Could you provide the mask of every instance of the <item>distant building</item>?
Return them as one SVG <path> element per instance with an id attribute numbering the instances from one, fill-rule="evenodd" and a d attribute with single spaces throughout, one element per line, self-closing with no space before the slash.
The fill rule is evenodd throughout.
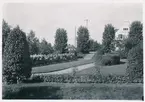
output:
<path id="1" fill-rule="evenodd" d="M 119 27 L 121 28 L 117 30 L 115 34 L 115 41 L 119 43 L 121 41 L 127 38 L 129 33 L 129 29 L 130 31 L 129 26 L 130 26 L 129 22 L 125 22 L 123 26 L 121 27 Z M 116 43 L 115 46 L 117 51 L 119 48 Z"/>
<path id="2" fill-rule="evenodd" d="M 77 49 L 73 46 L 75 45 L 72 45 L 68 44 L 67 48 L 69 52 L 75 52 L 76 50 Z"/>

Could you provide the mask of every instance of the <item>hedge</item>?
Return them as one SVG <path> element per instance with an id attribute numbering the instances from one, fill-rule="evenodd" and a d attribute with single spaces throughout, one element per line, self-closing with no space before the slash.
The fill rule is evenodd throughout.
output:
<path id="1" fill-rule="evenodd" d="M 76 55 L 73 53 L 66 53 L 64 54 L 56 54 L 42 55 L 31 55 L 31 58 L 33 66 L 39 66 L 52 64 L 57 63 L 66 62 L 70 61 L 75 60 L 77 59 Z"/>
<path id="2" fill-rule="evenodd" d="M 98 64 L 103 65 L 115 65 L 120 63 L 120 56 L 116 54 L 107 54 L 103 55 L 96 55 L 96 59 L 95 57 L 96 60 L 94 61 Z"/>
<path id="3" fill-rule="evenodd" d="M 131 82 L 127 76 L 119 75 L 109 75 L 105 76 L 89 75 L 78 75 L 72 76 L 74 75 L 70 75 L 64 74 L 66 75 L 61 74 L 59 75 L 33 75 L 30 80 L 25 80 L 24 83 L 31 83 L 46 82 L 50 82 L 65 83 L 143 83 L 143 80 L 141 79 L 137 79 L 132 81 Z"/>
<path id="4" fill-rule="evenodd" d="M 131 81 L 132 80 L 139 78 L 143 78 L 143 46 L 142 48 L 141 44 L 138 44 L 138 45 L 134 47 L 130 50 L 128 54 L 128 59 L 127 57 L 128 61 L 127 74 Z"/>

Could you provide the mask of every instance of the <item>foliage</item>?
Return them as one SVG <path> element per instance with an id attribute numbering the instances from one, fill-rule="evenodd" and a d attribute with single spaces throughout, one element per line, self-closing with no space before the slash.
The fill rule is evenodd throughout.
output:
<path id="1" fill-rule="evenodd" d="M 95 61 L 95 63 L 98 65 L 115 65 L 120 63 L 120 56 L 117 54 L 107 54 L 103 55 L 102 53 L 98 52 L 97 54 L 96 52 L 95 58 L 96 56 Z"/>
<path id="2" fill-rule="evenodd" d="M 45 55 L 52 54 L 54 51 L 52 46 L 50 42 L 49 44 L 44 38 L 40 44 L 40 53 Z"/>
<path id="3" fill-rule="evenodd" d="M 35 38 L 35 32 L 31 30 L 27 37 L 27 39 L 29 46 L 29 51 L 31 55 L 35 54 L 39 54 L 39 40 L 36 36 Z"/>
<path id="4" fill-rule="evenodd" d="M 125 50 L 120 50 L 116 52 L 119 54 L 119 55 L 121 59 L 127 59 L 127 51 Z"/>
<path id="5" fill-rule="evenodd" d="M 125 43 L 125 47 L 127 50 L 128 51 L 134 47 L 139 43 L 140 43 L 140 40 L 143 40 L 143 36 L 142 31 L 143 33 L 142 29 L 143 31 L 143 26 L 141 22 L 139 21 L 136 21 L 132 22 L 132 23 L 130 27 L 129 37 L 128 38 Z"/>
<path id="6" fill-rule="evenodd" d="M 74 53 L 67 53 L 69 54 L 66 53 L 64 54 L 56 54 L 42 55 L 32 55 L 31 58 L 33 65 L 34 66 L 39 66 L 53 64 L 55 63 L 66 62 L 74 60 L 76 60 L 76 57 Z"/>
<path id="7" fill-rule="evenodd" d="M 9 84 L 10 83 L 16 83 L 20 82 L 25 79 L 30 77 L 31 73 L 31 62 L 30 57 L 28 44 L 27 42 L 25 33 L 17 26 L 17 27 L 12 30 L 7 39 L 4 52 L 3 67 L 3 81 Z"/>
<path id="8" fill-rule="evenodd" d="M 67 48 L 66 50 L 68 38 L 67 37 L 67 33 L 65 29 L 61 28 L 60 28 L 56 30 L 55 41 L 55 46 L 54 46 L 56 51 L 60 53 L 64 53 L 67 52 Z"/>
<path id="9" fill-rule="evenodd" d="M 78 35 L 77 40 L 77 48 L 79 52 L 85 53 L 89 53 L 89 32 L 87 28 L 82 26 L 81 25 L 78 29 L 77 34 Z"/>
<path id="10" fill-rule="evenodd" d="M 143 46 L 143 42 L 142 40 L 139 44 L 131 49 L 128 54 L 128 59 L 127 57 L 128 61 L 127 74 L 128 77 L 129 75 L 130 80 L 134 80 L 138 78 L 143 78 L 143 48 L 142 44 Z"/>
<path id="11" fill-rule="evenodd" d="M 2 98 L 5 99 L 70 99 L 79 99 L 84 100 L 89 99 L 87 100 L 94 99 L 99 99 L 103 100 L 107 99 L 122 100 L 141 100 L 141 98 L 143 95 L 143 85 L 133 84 L 113 84 L 109 85 L 105 84 L 84 84 L 85 83 L 80 84 L 76 83 L 77 84 L 71 84 L 64 85 L 56 83 L 38 83 L 36 84 L 17 85 L 9 86 L 4 86 L 2 87 L 3 91 L 3 95 Z M 67 86 L 69 85 L 69 87 Z"/>
<path id="12" fill-rule="evenodd" d="M 11 30 L 9 25 L 8 24 L 4 19 L 2 22 L 2 52 L 4 52 L 4 49 L 7 38 Z"/>
<path id="13" fill-rule="evenodd" d="M 101 44 L 100 44 L 96 41 L 95 41 L 92 39 L 90 39 L 89 42 L 90 47 L 89 50 L 92 51 L 96 51 L 101 48 Z"/>
<path id="14" fill-rule="evenodd" d="M 103 49 L 105 53 L 108 53 L 115 50 L 114 44 L 115 32 L 115 28 L 110 24 L 109 24 L 105 25 L 105 26 L 103 34 L 103 38 L 102 43 Z"/>
<path id="15" fill-rule="evenodd" d="M 75 83 L 73 82 L 82 83 L 143 83 L 143 80 L 139 79 L 135 80 L 131 82 L 127 76 L 121 75 L 113 75 L 111 74 L 103 76 L 105 75 L 100 75 L 102 76 L 87 74 L 89 75 L 81 74 L 83 75 L 77 74 L 75 74 L 75 78 L 72 72 L 72 74 L 59 74 L 55 75 L 54 73 L 54 75 L 50 74 L 46 75 L 33 75 L 31 79 L 32 81 L 35 80 L 35 83 L 40 82 L 50 82 L 65 83 Z"/>
<path id="16" fill-rule="evenodd" d="M 120 63 L 120 56 L 115 54 L 107 54 L 102 56 L 101 64 L 104 65 L 115 65 Z"/>
<path id="17" fill-rule="evenodd" d="M 84 54 L 80 52 L 81 53 L 77 53 L 77 58 L 84 58 L 85 54 Z"/>
<path id="18" fill-rule="evenodd" d="M 142 40 L 143 38 L 142 31 L 143 33 L 142 29 L 143 31 L 143 26 L 141 22 L 139 21 L 136 21 L 132 22 L 132 23 L 130 27 L 129 37 L 132 38 L 133 36 L 133 38 Z"/>
<path id="19" fill-rule="evenodd" d="M 126 45 L 125 45 L 128 52 L 128 58 L 127 56 L 128 61 L 127 74 L 126 72 L 127 76 L 129 76 L 130 80 L 134 80 L 138 78 L 142 78 L 143 76 L 143 33 L 142 35 L 143 26 L 141 22 L 139 21 L 135 21 L 131 24 L 130 29 L 129 36 L 127 42 L 126 40 Z"/>

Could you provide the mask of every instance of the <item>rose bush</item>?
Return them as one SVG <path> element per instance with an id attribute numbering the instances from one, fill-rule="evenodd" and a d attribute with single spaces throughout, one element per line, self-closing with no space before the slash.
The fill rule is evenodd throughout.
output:
<path id="1" fill-rule="evenodd" d="M 31 58 L 33 66 L 39 66 L 52 64 L 57 63 L 66 62 L 76 60 L 77 58 L 74 53 L 66 53 L 64 54 L 56 54 L 42 55 L 31 55 Z"/>

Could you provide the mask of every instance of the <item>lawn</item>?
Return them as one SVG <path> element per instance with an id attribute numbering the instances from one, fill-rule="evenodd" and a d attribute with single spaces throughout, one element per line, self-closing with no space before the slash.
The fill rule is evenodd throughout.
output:
<path id="1" fill-rule="evenodd" d="M 100 71 L 102 74 L 103 75 L 115 74 L 116 75 L 125 75 L 127 66 L 127 63 L 123 63 L 123 64 L 116 65 L 106 66 L 97 66 L 100 67 Z M 96 75 L 96 67 L 90 67 L 92 68 L 85 69 L 76 73 L 77 74 L 81 75 L 82 74 L 87 74 Z M 120 61 L 125 62 L 126 62 L 124 59 Z"/>
<path id="2" fill-rule="evenodd" d="M 57 71 L 65 69 L 72 67 L 78 66 L 86 64 L 93 63 L 93 60 L 87 60 L 81 59 L 81 60 L 69 62 L 57 64 L 49 65 L 45 66 L 35 67 L 32 68 L 32 72 L 33 74 L 36 73 L 45 73 Z"/>
<path id="3" fill-rule="evenodd" d="M 141 100 L 143 95 L 143 85 L 141 84 L 96 84 L 86 83 L 80 84 L 76 83 L 72 84 L 66 83 L 41 83 L 37 84 L 27 84 L 19 85 L 3 86 L 3 99 L 42 99 L 113 99 L 132 100 Z"/>

